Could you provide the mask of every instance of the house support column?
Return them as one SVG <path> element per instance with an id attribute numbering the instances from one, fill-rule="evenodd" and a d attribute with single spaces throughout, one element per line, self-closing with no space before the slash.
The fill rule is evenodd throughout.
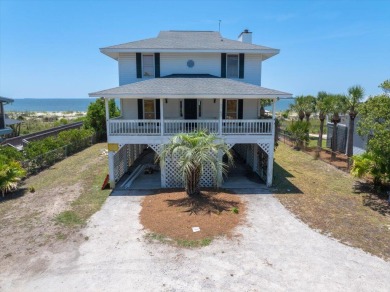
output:
<path id="1" fill-rule="evenodd" d="M 223 125 L 222 120 L 223 116 L 222 118 L 223 108 L 223 100 L 221 97 L 219 100 L 219 116 L 218 114 L 219 118 L 219 136 L 222 136 L 223 131 L 222 129 Z"/>
<path id="2" fill-rule="evenodd" d="M 113 151 L 109 151 L 108 154 L 109 172 L 109 178 L 110 188 L 113 189 L 115 188 L 115 175 L 114 171 L 115 169 L 114 158 L 115 152 Z"/>
<path id="3" fill-rule="evenodd" d="M 270 187 L 272 186 L 273 178 L 273 172 L 274 154 L 274 140 L 273 138 L 270 142 L 269 148 L 267 168 L 267 186 Z M 272 123 L 273 125 L 272 129 L 273 127 L 274 129 L 274 119 Z"/>

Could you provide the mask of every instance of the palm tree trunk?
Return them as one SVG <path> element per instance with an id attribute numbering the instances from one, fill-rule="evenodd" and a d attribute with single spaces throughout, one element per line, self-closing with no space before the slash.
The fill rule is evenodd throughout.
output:
<path id="1" fill-rule="evenodd" d="M 318 139 L 317 148 L 318 155 L 322 148 L 322 142 L 323 130 L 325 117 L 324 116 L 320 114 L 320 122 L 319 135 Z"/>
<path id="2" fill-rule="evenodd" d="M 350 113 L 349 125 L 348 132 L 348 137 L 347 154 L 348 158 L 352 157 L 353 153 L 353 141 L 354 127 L 354 123 L 356 115 L 354 113 Z M 349 163 L 349 160 L 348 161 Z"/>
<path id="3" fill-rule="evenodd" d="M 196 197 L 200 195 L 200 167 L 196 167 L 187 177 L 186 182 L 186 186 L 185 188 L 186 192 L 189 197 Z"/>

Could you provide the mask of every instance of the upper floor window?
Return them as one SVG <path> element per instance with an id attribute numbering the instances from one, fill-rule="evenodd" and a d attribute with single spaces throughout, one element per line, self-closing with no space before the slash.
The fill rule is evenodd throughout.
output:
<path id="1" fill-rule="evenodd" d="M 227 56 L 227 78 L 238 78 L 239 76 L 239 59 L 238 54 L 230 54 L 228 55 Z"/>
<path id="2" fill-rule="evenodd" d="M 154 54 L 146 55 L 147 54 L 143 55 L 143 76 L 146 77 L 152 77 L 155 75 L 154 70 Z"/>

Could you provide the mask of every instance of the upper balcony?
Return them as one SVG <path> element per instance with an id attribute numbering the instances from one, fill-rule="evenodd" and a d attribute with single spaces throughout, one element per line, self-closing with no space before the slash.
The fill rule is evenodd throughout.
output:
<path id="1" fill-rule="evenodd" d="M 203 130 L 220 136 L 237 135 L 272 135 L 273 129 L 274 119 L 260 119 L 252 120 L 232 119 L 212 120 L 185 120 L 181 119 L 173 120 L 169 119 L 159 120 L 128 120 L 121 118 L 109 120 L 108 127 L 108 136 L 171 136 L 180 133 L 187 133 L 196 130 Z"/>

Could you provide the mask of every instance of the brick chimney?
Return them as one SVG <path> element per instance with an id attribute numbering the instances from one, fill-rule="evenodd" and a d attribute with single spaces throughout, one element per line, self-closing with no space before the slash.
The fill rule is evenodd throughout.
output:
<path id="1" fill-rule="evenodd" d="M 251 32 L 247 29 L 245 29 L 238 37 L 238 41 L 240 41 L 244 43 L 250 43 L 251 45 L 252 41 L 252 32 Z"/>

